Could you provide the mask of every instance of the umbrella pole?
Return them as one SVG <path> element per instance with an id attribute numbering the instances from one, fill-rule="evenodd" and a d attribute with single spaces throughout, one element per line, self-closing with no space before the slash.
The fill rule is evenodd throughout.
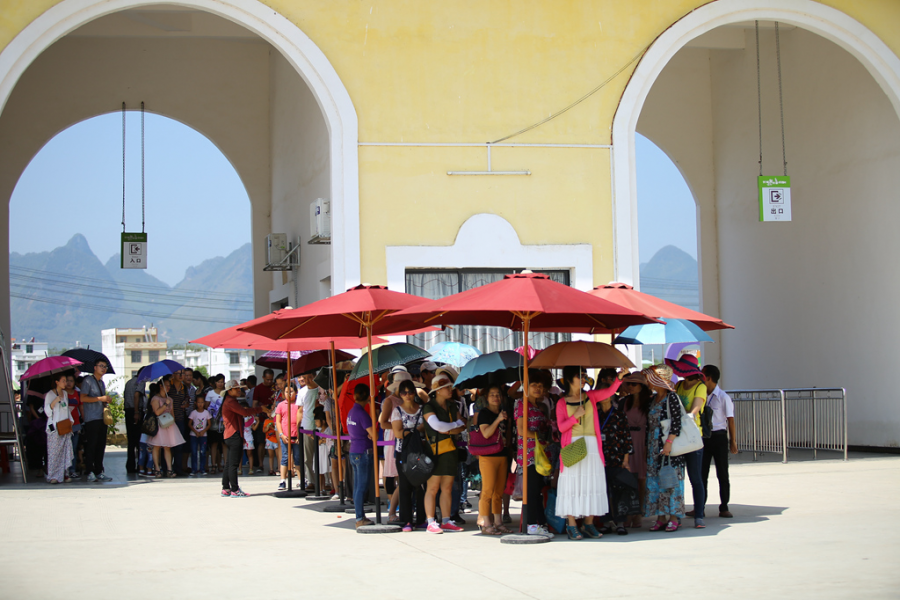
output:
<path id="1" fill-rule="evenodd" d="M 378 426 L 378 422 L 375 413 L 375 388 L 372 355 L 372 323 L 370 322 L 366 325 L 368 352 L 367 350 L 370 390 L 370 416 L 372 420 L 373 433 L 377 434 Z M 372 487 L 375 491 L 373 500 L 375 504 L 376 516 L 375 524 L 382 525 L 378 479 L 379 470 L 378 465 L 378 450 L 377 435 L 372 435 L 373 455 L 373 483 Z"/>
<path id="2" fill-rule="evenodd" d="M 527 453 L 528 447 L 528 440 L 527 436 L 528 430 L 529 402 L 528 392 L 529 386 L 529 333 L 530 317 L 523 317 L 524 331 L 524 365 L 523 388 L 523 413 L 522 424 L 520 430 L 520 435 L 523 441 L 522 450 L 522 465 L 523 469 L 522 484 L 522 516 L 520 524 L 520 533 L 527 533 L 528 519 L 528 496 L 527 492 L 528 478 Z"/>
<path id="3" fill-rule="evenodd" d="M 335 434 L 337 437 L 336 444 L 338 463 L 339 495 L 341 505 L 344 505 L 345 493 L 343 465 L 341 437 L 342 424 L 339 399 L 337 395 L 336 370 L 336 364 L 335 345 L 333 341 L 330 343 L 332 371 L 331 369 L 332 387 L 332 392 L 335 397 L 334 405 L 336 413 Z"/>
<path id="4" fill-rule="evenodd" d="M 287 447 L 288 451 L 288 480 L 287 491 L 292 492 L 292 476 L 293 468 L 292 453 L 291 418 L 292 410 L 290 404 L 288 404 L 287 415 L 287 421 L 288 425 L 287 430 L 288 443 Z M 291 352 L 287 351 L 287 384 L 289 387 L 292 383 L 291 368 Z M 293 402 L 297 401 L 296 395 Z M 288 386 L 286 389 L 290 389 Z"/>

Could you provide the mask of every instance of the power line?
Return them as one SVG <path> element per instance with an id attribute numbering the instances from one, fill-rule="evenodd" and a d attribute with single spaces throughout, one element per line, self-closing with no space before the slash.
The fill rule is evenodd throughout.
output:
<path id="1" fill-rule="evenodd" d="M 85 281 L 101 283 L 108 287 L 112 283 L 121 288 L 125 287 L 136 288 L 142 290 L 154 290 L 158 293 L 162 290 L 166 290 L 166 294 L 180 294 L 185 295 L 193 293 L 202 294 L 209 296 L 219 296 L 231 299 L 236 298 L 252 298 L 252 294 L 233 294 L 225 292 L 217 292 L 188 288 L 172 288 L 149 285 L 118 282 L 114 280 L 108 280 L 97 278 L 76 276 L 69 274 L 50 271 L 10 265 L 10 271 L 20 271 L 28 273 L 32 273 L 48 275 L 58 278 L 73 280 L 77 282 Z M 52 280 L 56 282 L 57 278 Z"/>
<path id="2" fill-rule="evenodd" d="M 163 302 L 155 300 L 146 300 L 130 298 L 104 297 L 92 292 L 86 292 L 79 290 L 68 290 L 64 293 L 69 296 L 85 297 L 90 299 L 99 300 L 106 299 L 121 302 L 139 304 L 143 303 L 149 307 L 155 307 L 170 306 L 176 308 L 191 308 L 207 310 L 228 311 L 234 312 L 243 311 L 251 311 L 252 309 L 248 307 L 228 306 L 212 306 L 203 304 L 187 303 L 179 303 Z M 35 286 L 25 285 L 20 283 L 16 283 L 11 286 L 12 291 L 23 293 L 32 292 L 36 291 Z M 115 305 L 110 305 L 112 309 Z"/>
<path id="3" fill-rule="evenodd" d="M 98 295 L 88 290 L 99 290 L 104 293 L 117 292 L 121 294 L 124 300 L 133 301 L 152 301 L 158 304 L 167 304 L 173 306 L 189 305 L 191 300 L 204 302 L 212 304 L 195 305 L 199 307 L 222 308 L 221 304 L 236 305 L 242 305 L 248 309 L 252 308 L 253 303 L 249 301 L 191 297 L 141 291 L 111 289 L 109 286 L 101 286 L 63 281 L 55 281 L 51 279 L 37 276 L 10 274 L 10 281 L 26 282 L 13 284 L 25 287 L 27 282 L 38 282 L 37 285 L 44 285 L 55 288 L 72 288 L 74 293 L 79 293 L 87 295 Z M 169 303 L 156 301 L 154 297 L 170 300 L 182 300 L 187 301 L 180 303 Z M 139 295 L 136 299 L 127 297 L 127 295 Z M 234 306 L 228 306 L 224 308 L 234 308 Z"/>
<path id="4" fill-rule="evenodd" d="M 95 305 L 76 302 L 67 302 L 63 300 L 30 297 L 14 293 L 10 293 L 11 297 L 18 298 L 30 301 L 52 304 L 105 312 L 108 314 L 125 314 L 136 315 L 148 318 L 168 319 L 184 321 L 230 324 L 235 324 L 234 320 L 222 319 L 212 319 L 200 317 L 180 317 L 171 315 L 155 313 L 133 311 L 122 309 L 114 309 L 108 306 Z"/>

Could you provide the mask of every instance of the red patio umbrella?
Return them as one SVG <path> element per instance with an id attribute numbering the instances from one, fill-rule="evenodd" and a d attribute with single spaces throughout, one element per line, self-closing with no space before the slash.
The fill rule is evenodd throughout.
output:
<path id="1" fill-rule="evenodd" d="M 365 338 L 353 337 L 326 337 L 302 339 L 297 338 L 278 340 L 240 330 L 246 326 L 270 322 L 289 309 L 281 309 L 272 313 L 235 326 L 224 329 L 190 342 L 218 348 L 238 348 L 290 352 L 316 351 L 330 348 L 332 366 L 337 364 L 337 349 L 358 349 L 366 346 L 368 342 Z M 340 489 L 339 493 L 342 503 L 344 496 L 344 473 L 340 440 L 342 419 L 339 405 L 336 401 L 335 406 L 337 412 L 335 420 L 338 424 L 337 437 L 338 478 Z M 292 469 L 288 469 L 288 490 L 285 496 L 289 497 L 293 494 L 292 483 Z M 292 365 L 288 364 L 286 369 L 288 380 L 292 379 Z M 373 343 L 387 343 L 384 338 L 373 338 Z M 290 429 L 291 412 L 287 411 L 288 429 Z M 289 438 L 288 447 L 289 456 L 292 456 L 292 445 Z"/>
<path id="2" fill-rule="evenodd" d="M 316 371 L 331 364 L 332 357 L 327 349 L 317 350 L 294 351 L 290 352 L 291 358 L 291 370 L 295 376 Z M 257 366 L 286 369 L 287 357 L 287 351 L 270 351 L 255 361 Z M 351 353 L 336 349 L 335 358 L 337 362 L 351 360 L 355 358 Z"/>
<path id="3" fill-rule="evenodd" d="M 588 293 L 590 294 L 653 317 L 665 319 L 669 318 L 690 320 L 705 331 L 728 329 L 733 329 L 734 327 L 717 318 L 695 311 L 651 295 L 633 289 L 633 287 L 623 283 L 614 282 L 596 287 Z"/>
<path id="4" fill-rule="evenodd" d="M 376 428 L 378 419 L 375 414 L 375 392 L 374 373 L 371 360 L 373 334 L 391 334 L 418 326 L 419 320 L 395 320 L 392 325 L 386 325 L 385 318 L 398 311 L 426 302 L 424 298 L 390 290 L 383 286 L 359 285 L 345 292 L 296 309 L 278 311 L 272 315 L 272 319 L 238 328 L 241 330 L 279 340 L 329 336 L 366 337 L 369 360 L 370 416 Z M 381 511 L 380 502 L 376 497 L 376 523 L 381 524 Z M 373 460 L 374 481 L 377 489 L 378 461 Z M 372 439 L 374 457 L 377 457 L 377 439 Z"/>
<path id="5" fill-rule="evenodd" d="M 524 331 L 524 375 L 523 414 L 528 415 L 528 396 L 529 330 L 534 329 L 552 331 L 560 329 L 574 331 L 589 329 L 607 333 L 615 329 L 638 324 L 652 323 L 657 321 L 641 313 L 553 281 L 547 275 L 524 272 L 506 276 L 501 280 L 440 299 L 422 303 L 397 313 L 388 319 L 406 323 L 415 318 L 426 324 L 499 326 Z M 523 495 L 523 522 L 527 522 L 527 495 Z M 523 444 L 522 465 L 526 465 L 527 444 Z M 527 489 L 527 468 L 523 468 L 523 489 Z M 525 439 L 525 418 L 519 435 Z"/>

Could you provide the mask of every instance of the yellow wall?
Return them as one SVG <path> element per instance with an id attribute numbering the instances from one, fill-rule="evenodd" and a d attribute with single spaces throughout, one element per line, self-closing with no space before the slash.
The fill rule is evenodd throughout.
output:
<path id="1" fill-rule="evenodd" d="M 676 20 L 703 3 L 696 0 L 505 0 L 431 1 L 269 0 L 265 3 L 297 24 L 327 56 L 348 90 L 358 114 L 360 142 L 484 143 L 504 137 L 544 118 L 582 96 L 636 56 Z M 385 282 L 385 245 L 451 244 L 464 219 L 478 212 L 496 212 L 512 223 L 524 244 L 593 243 L 596 284 L 613 278 L 609 150 L 604 149 L 496 148 L 493 155 L 494 169 L 531 169 L 530 177 L 448 177 L 445 171 L 486 168 L 485 150 L 478 148 L 409 148 L 366 146 L 360 148 L 360 209 L 363 282 Z M 612 120 L 620 97 L 632 71 L 634 63 L 605 88 L 564 115 L 509 141 L 522 143 L 609 144 Z M 831 0 L 823 2 L 861 21 L 900 55 L 900 3 L 896 0 Z M 55 0 L 0 0 L 0 48 Z"/>

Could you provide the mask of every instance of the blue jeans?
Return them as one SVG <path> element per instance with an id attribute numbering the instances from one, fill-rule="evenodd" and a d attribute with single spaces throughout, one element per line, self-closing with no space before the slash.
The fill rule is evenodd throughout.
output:
<path id="1" fill-rule="evenodd" d="M 294 439 L 291 443 L 291 452 L 293 455 L 293 465 L 299 469 L 302 465 L 300 459 L 300 444 Z M 281 466 L 288 466 L 288 444 L 279 439 L 279 443 L 281 448 Z"/>
<path id="2" fill-rule="evenodd" d="M 705 518 L 705 492 L 702 477 L 702 466 L 703 448 L 684 455 L 685 463 L 685 467 L 691 484 L 693 500 L 694 518 Z"/>
<path id="3" fill-rule="evenodd" d="M 142 467 L 146 469 L 154 469 L 155 465 L 153 464 L 152 451 L 150 447 L 143 441 L 140 445 L 140 453 L 138 463 L 138 467 L 141 468 Z"/>
<path id="4" fill-rule="evenodd" d="M 364 505 L 366 493 L 370 485 L 373 473 L 373 462 L 371 453 L 360 453 L 362 454 L 351 453 L 349 457 L 351 468 L 353 472 L 353 497 L 356 521 L 359 521 L 365 518 Z"/>
<path id="5" fill-rule="evenodd" d="M 451 514 L 447 517 L 459 515 L 461 506 L 464 507 L 467 500 L 468 486 L 468 482 L 466 478 L 466 468 L 465 461 L 460 461 L 458 465 L 458 471 L 453 483 L 451 505 Z"/>
<path id="6" fill-rule="evenodd" d="M 206 472 L 207 440 L 206 436 L 189 436 L 191 448 L 191 466 L 192 472 L 196 474 L 201 471 Z"/>

